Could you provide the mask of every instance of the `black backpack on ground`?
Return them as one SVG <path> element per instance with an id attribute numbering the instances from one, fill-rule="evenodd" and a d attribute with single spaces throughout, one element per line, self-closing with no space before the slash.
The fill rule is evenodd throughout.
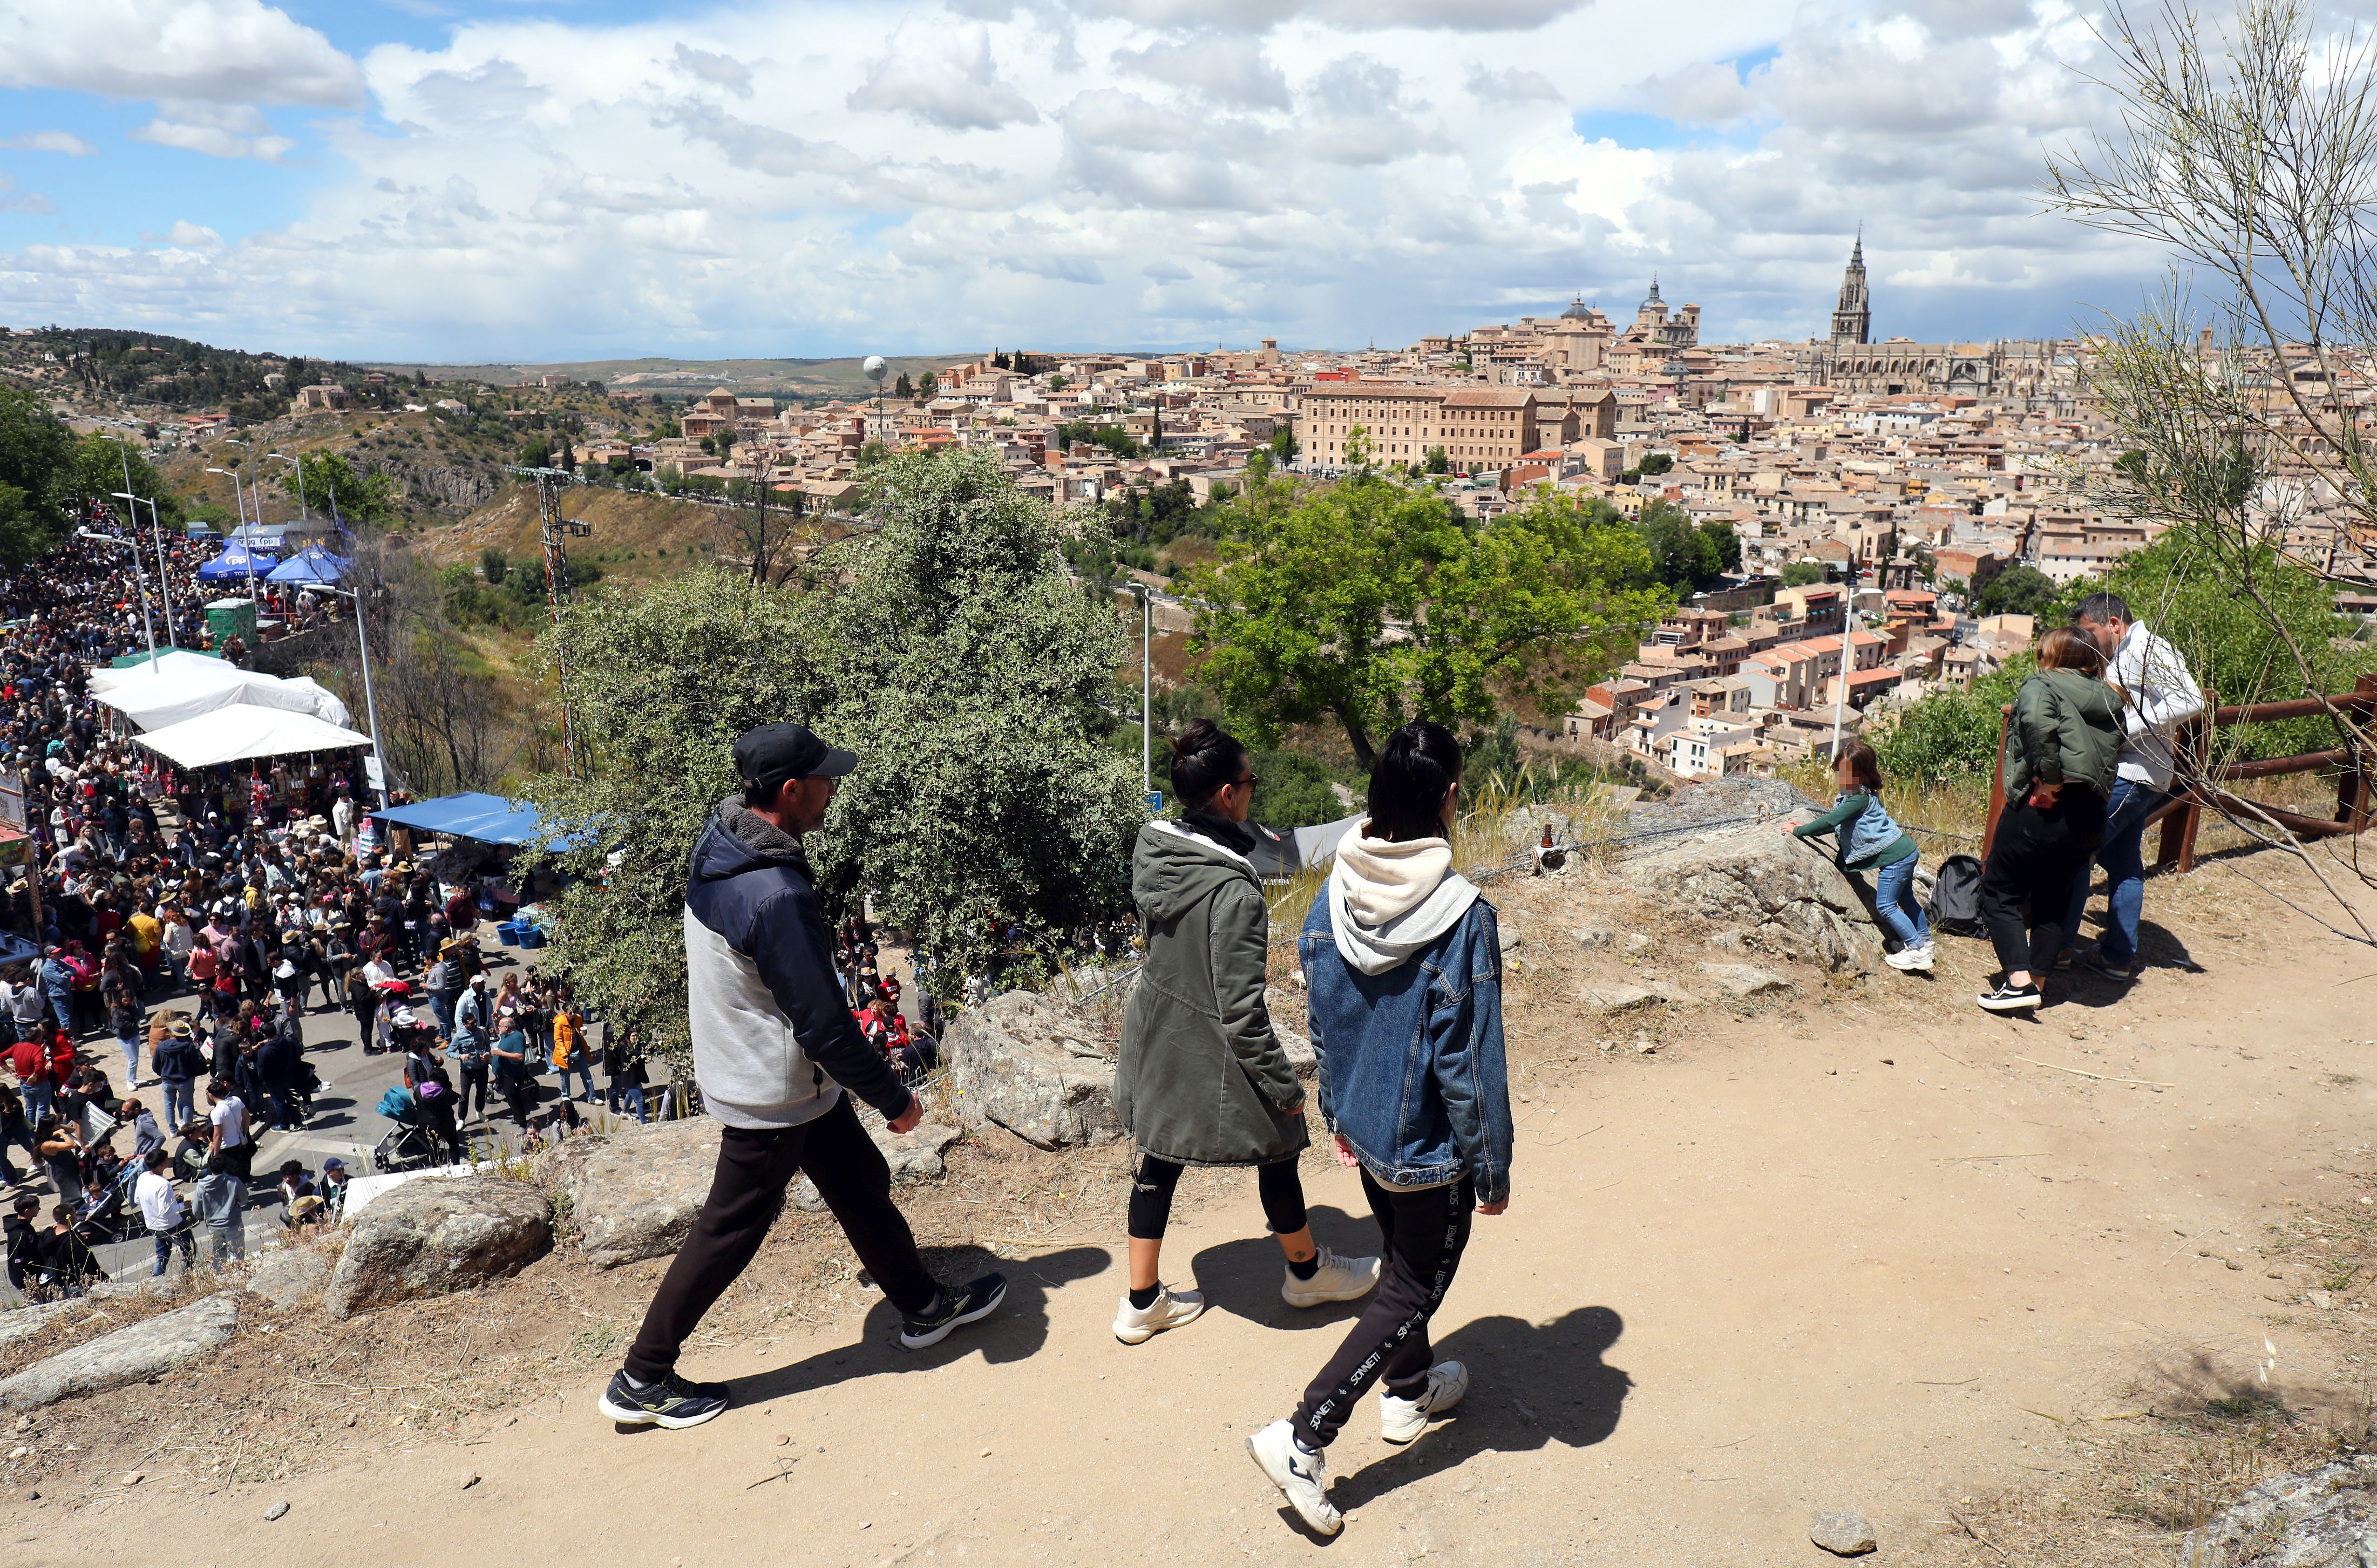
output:
<path id="1" fill-rule="evenodd" d="M 1986 934 L 1979 912 L 1979 892 L 1983 872 L 1982 863 L 1973 856 L 1959 854 L 1947 857 L 1939 868 L 1928 914 L 1933 929 L 1962 937 L 1977 937 Z"/>

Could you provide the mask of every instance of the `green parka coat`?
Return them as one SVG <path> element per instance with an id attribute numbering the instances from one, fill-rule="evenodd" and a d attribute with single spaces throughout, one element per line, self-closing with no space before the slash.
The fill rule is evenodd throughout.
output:
<path id="1" fill-rule="evenodd" d="M 1270 1024 L 1264 997 L 1269 923 L 1260 881 L 1246 859 L 1164 821 L 1141 828 L 1133 856 L 1132 892 L 1142 919 L 1148 954 L 1123 1021 L 1115 1092 L 1117 1109 L 1141 1152 L 1182 1164 L 1263 1165 L 1293 1157 L 1309 1144 L 1304 1117 L 1285 1114 L 1305 1099 L 1305 1091 Z"/>
<path id="2" fill-rule="evenodd" d="M 2103 799 L 2109 796 L 2123 740 L 2123 712 L 2121 693 L 2101 680 L 2067 668 L 2035 672 L 2021 686 L 2014 700 L 2001 775 L 2008 801 L 2021 801 L 2035 784 L 2084 784 Z"/>

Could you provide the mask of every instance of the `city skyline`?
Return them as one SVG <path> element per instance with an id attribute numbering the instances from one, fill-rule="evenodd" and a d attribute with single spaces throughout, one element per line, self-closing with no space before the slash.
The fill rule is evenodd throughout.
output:
<path id="1" fill-rule="evenodd" d="M 2035 189 L 2047 149 L 2072 143 L 2108 107 L 2081 74 L 2096 46 L 2084 12 L 2048 0 L 1771 6 L 1704 0 L 1685 29 L 1576 0 L 1376 1 L 971 0 L 895 8 L 786 0 L 673 11 L 591 0 L 540 17 L 508 3 L 333 5 L 324 0 L 92 0 L 74 12 L 0 1 L 0 323 L 143 328 L 223 343 L 392 360 L 581 360 L 639 355 L 821 356 L 997 342 L 1061 348 L 1395 344 L 1586 301 L 1623 315 L 1656 275 L 1668 299 L 1703 305 L 1705 342 L 1823 337 L 1851 239 L 1863 225 L 1876 336 L 1946 341 L 2069 335 L 2097 306 L 2128 307 L 2157 259 L 2038 213 Z"/>

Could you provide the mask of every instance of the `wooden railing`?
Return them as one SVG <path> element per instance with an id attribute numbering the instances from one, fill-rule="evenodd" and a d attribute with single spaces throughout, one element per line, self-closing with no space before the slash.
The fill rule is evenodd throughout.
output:
<path id="1" fill-rule="evenodd" d="M 2323 716 L 2333 710 L 2343 712 L 2365 728 L 2377 722 L 2377 676 L 2362 676 L 2354 691 L 2335 696 L 2222 707 L 2212 690 L 2205 690 L 2206 711 L 2182 725 L 2174 738 L 2175 793 L 2146 820 L 2162 827 L 2155 867 L 2176 864 L 2182 874 L 2194 868 L 2196 839 L 2203 813 L 2207 807 L 2250 820 L 2273 822 L 2306 837 L 2362 833 L 2371 826 L 2372 772 L 2364 749 L 2338 748 L 2264 760 L 2218 763 L 2212 760 L 2216 731 L 2234 725 Z M 2250 799 L 2225 787 L 2228 784 L 2339 768 L 2336 812 L 2332 818 L 2318 818 Z M 1985 860 L 2005 804 L 2003 771 L 2010 705 L 2002 709 L 1997 766 L 1994 770 L 1982 854 Z"/>

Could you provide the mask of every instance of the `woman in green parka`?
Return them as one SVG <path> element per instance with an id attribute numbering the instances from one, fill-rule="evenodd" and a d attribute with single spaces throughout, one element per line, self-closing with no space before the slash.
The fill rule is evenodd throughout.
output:
<path id="1" fill-rule="evenodd" d="M 1282 1298 L 1298 1308 L 1356 1299 L 1375 1287 L 1380 1268 L 1377 1258 L 1341 1258 L 1315 1247 L 1308 1222 L 1296 1159 L 1308 1143 L 1302 1086 L 1272 1027 L 1264 1001 L 1269 923 L 1262 885 L 1248 857 L 1257 839 L 1246 823 L 1255 785 L 1245 748 L 1209 720 L 1198 720 L 1173 741 L 1172 782 L 1185 812 L 1177 821 L 1153 820 L 1141 829 L 1134 850 L 1132 889 L 1145 934 L 1146 959 L 1125 1014 L 1116 1083 L 1116 1105 L 1141 1157 L 1129 1208 L 1129 1287 L 1113 1325 L 1118 1341 L 1134 1345 L 1194 1320 L 1205 1307 L 1200 1293 L 1167 1290 L 1159 1280 L 1161 1246 L 1178 1176 L 1185 1165 L 1253 1166 L 1267 1221 L 1287 1258 Z"/>

